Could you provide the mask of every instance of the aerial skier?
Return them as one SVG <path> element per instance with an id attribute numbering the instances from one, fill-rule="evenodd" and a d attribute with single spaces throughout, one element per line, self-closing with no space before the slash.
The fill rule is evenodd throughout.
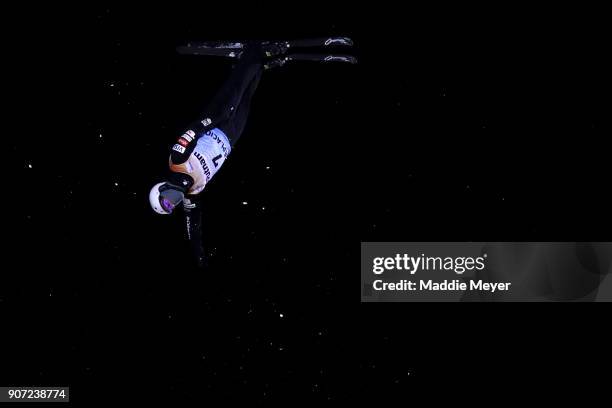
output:
<path id="1" fill-rule="evenodd" d="M 186 226 L 187 236 L 199 266 L 205 265 L 206 258 L 202 238 L 202 214 L 201 207 L 196 198 L 224 163 L 243 132 L 246 124 L 252 99 L 264 71 L 276 67 L 281 66 L 290 61 L 303 60 L 328 62 L 332 61 L 356 63 L 356 59 L 350 55 L 304 54 L 293 53 L 293 48 L 341 46 L 351 46 L 353 41 L 344 37 L 332 37 L 306 40 L 275 42 L 231 43 L 227 42 L 190 44 L 177 49 L 179 53 L 189 55 L 207 55 L 228 57 L 239 59 L 229 77 L 205 110 L 201 118 L 190 125 L 171 148 L 169 164 L 169 172 L 165 180 L 154 185 L 149 194 L 149 201 L 154 211 L 160 214 L 171 214 L 182 203 Z"/>

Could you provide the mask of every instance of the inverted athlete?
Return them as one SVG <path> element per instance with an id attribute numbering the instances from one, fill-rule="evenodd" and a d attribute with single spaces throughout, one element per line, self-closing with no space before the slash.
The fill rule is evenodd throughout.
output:
<path id="1" fill-rule="evenodd" d="M 337 61 L 355 63 L 354 57 L 341 55 L 293 54 L 288 52 L 292 46 L 304 47 L 309 46 L 352 45 L 349 38 L 331 38 L 325 39 L 303 40 L 299 42 L 255 43 L 204 43 L 178 48 L 181 54 L 226 56 L 239 59 L 229 77 L 205 110 L 201 119 L 191 124 L 171 148 L 169 166 L 170 170 L 165 180 L 154 185 L 149 194 L 149 199 L 152 209 L 159 214 L 172 214 L 181 203 L 184 210 L 187 234 L 199 266 L 203 266 L 206 260 L 202 239 L 201 221 L 202 219 L 201 208 L 196 199 L 224 163 L 242 134 L 246 124 L 252 99 L 264 71 L 282 65 L 292 60 Z"/>

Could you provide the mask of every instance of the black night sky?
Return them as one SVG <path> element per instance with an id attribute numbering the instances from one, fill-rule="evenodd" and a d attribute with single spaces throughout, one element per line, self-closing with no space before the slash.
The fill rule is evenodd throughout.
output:
<path id="1" fill-rule="evenodd" d="M 276 402 L 338 402 L 357 397 L 374 401 L 382 395 L 405 395 L 441 386 L 476 386 L 494 377 L 535 379 L 525 357 L 537 356 L 538 369 L 557 374 L 566 368 L 585 370 L 584 361 L 598 356 L 597 346 L 559 361 L 558 339 L 590 341 L 576 333 L 597 331 L 598 312 L 584 308 L 468 305 L 359 304 L 358 259 L 360 241 L 610 240 L 611 225 L 609 122 L 604 77 L 603 27 L 593 13 L 525 14 L 517 10 L 432 10 L 300 5 L 293 10 L 268 6 L 255 10 L 218 11 L 203 3 L 197 5 L 6 11 L 24 21 L 10 36 L 12 61 L 4 92 L 11 100 L 5 146 L 9 175 L 4 184 L 7 252 L 0 276 L 0 313 L 4 354 L 0 369 L 0 385 L 70 385 L 72 402 L 86 406 L 113 397 L 100 395 L 104 387 L 127 400 L 249 401 L 255 406 Z M 192 40 L 309 38 L 328 35 L 353 37 L 358 66 L 295 63 L 265 74 L 256 95 L 248 127 L 226 164 L 202 195 L 209 267 L 198 271 L 190 260 L 180 217 L 157 217 L 148 206 L 148 191 L 166 172 L 169 146 L 202 109 L 230 70 L 230 60 L 176 55 L 175 47 Z M 475 353 L 501 353 L 474 366 L 468 356 Z"/>

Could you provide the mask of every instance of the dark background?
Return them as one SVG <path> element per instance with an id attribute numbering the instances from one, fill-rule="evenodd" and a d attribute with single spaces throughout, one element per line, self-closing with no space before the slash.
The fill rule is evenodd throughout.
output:
<path id="1" fill-rule="evenodd" d="M 603 379 L 590 370 L 602 362 L 601 308 L 570 305 L 358 305 L 357 261 L 360 241 L 493 240 L 610 240 L 608 119 L 604 83 L 605 32 L 596 11 L 546 10 L 427 9 L 305 4 L 216 11 L 203 2 L 199 5 L 8 10 L 5 18 L 17 23 L 10 31 L 5 92 L 10 102 L 5 137 L 10 176 L 4 183 L 8 245 L 0 280 L 0 313 L 5 354 L 0 367 L 2 385 L 71 385 L 73 401 L 89 404 L 103 398 L 103 389 L 125 398 L 249 401 L 340 401 L 355 397 L 370 399 L 443 389 L 477 389 L 519 380 L 532 385 L 544 380 Z M 359 66 L 298 64 L 265 74 L 255 99 L 248 128 L 228 162 L 203 194 L 210 265 L 206 271 L 194 269 L 183 239 L 180 217 L 157 217 L 149 209 L 147 193 L 167 168 L 168 147 L 200 111 L 227 74 L 231 63 L 220 59 L 179 57 L 173 48 L 191 40 L 319 37 L 323 35 L 346 35 L 355 39 Z"/>

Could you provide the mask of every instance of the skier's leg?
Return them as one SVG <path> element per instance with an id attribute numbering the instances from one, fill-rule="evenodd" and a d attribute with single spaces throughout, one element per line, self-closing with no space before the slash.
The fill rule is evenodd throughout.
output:
<path id="1" fill-rule="evenodd" d="M 212 126 L 217 126 L 214 124 L 224 121 L 233 116 L 241 101 L 245 92 L 256 77 L 259 77 L 263 67 L 263 52 L 260 45 L 250 45 L 246 50 L 228 78 L 209 104 L 204 114 L 211 120 Z"/>
<path id="2" fill-rule="evenodd" d="M 239 105 L 235 110 L 233 115 L 226 121 L 219 125 L 219 127 L 226 135 L 230 141 L 230 142 L 233 147 L 243 132 L 249 115 L 252 97 L 255 93 L 263 72 L 261 70 L 253 79 L 243 94 L 242 98 Z"/>
<path id="3" fill-rule="evenodd" d="M 184 163 L 189 157 L 195 147 L 198 138 L 210 129 L 221 126 L 231 120 L 241 103 L 242 97 L 255 79 L 259 80 L 263 67 L 263 52 L 260 44 L 253 44 L 246 48 L 243 55 L 222 87 L 210 103 L 206 111 L 201 115 L 200 119 L 191 124 L 173 147 L 171 151 L 171 159 L 174 164 Z"/>

